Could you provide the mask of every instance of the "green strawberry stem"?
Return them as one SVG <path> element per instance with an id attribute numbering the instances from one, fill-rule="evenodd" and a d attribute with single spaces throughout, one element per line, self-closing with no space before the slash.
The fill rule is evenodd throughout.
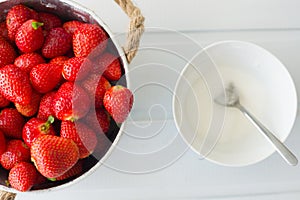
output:
<path id="1" fill-rule="evenodd" d="M 50 115 L 48 118 L 49 119 L 45 122 L 46 123 L 42 125 L 41 130 L 46 132 L 50 127 L 53 122 L 54 124 L 54 120 L 55 120 L 53 116 Z"/>
<path id="2" fill-rule="evenodd" d="M 56 178 L 46 178 L 51 181 L 56 181 Z"/>
<path id="3" fill-rule="evenodd" d="M 32 27 L 35 31 L 36 30 L 40 27 L 44 25 L 44 23 L 38 22 L 32 22 Z"/>

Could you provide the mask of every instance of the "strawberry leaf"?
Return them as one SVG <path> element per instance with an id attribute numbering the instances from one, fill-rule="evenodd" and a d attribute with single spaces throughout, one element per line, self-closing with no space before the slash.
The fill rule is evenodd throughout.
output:
<path id="1" fill-rule="evenodd" d="M 40 27 L 44 25 L 43 23 L 39 22 L 32 22 L 32 27 L 35 31 L 36 30 Z"/>
<path id="2" fill-rule="evenodd" d="M 50 115 L 48 118 L 48 119 L 45 124 L 41 127 L 41 130 L 46 132 L 47 131 L 48 131 L 52 123 L 54 123 L 54 119 L 55 120 L 53 116 Z"/>

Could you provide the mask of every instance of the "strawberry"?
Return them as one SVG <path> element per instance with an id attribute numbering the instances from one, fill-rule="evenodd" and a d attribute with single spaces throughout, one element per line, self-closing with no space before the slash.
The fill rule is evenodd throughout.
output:
<path id="1" fill-rule="evenodd" d="M 69 61 L 69 57 L 65 56 L 59 56 L 57 57 L 56 57 L 50 60 L 49 63 L 56 64 L 61 66 L 61 69 L 63 69 L 64 64 L 68 59 Z M 58 85 L 56 86 L 56 90 L 57 89 L 65 82 L 67 81 L 63 78 L 62 78 Z"/>
<path id="2" fill-rule="evenodd" d="M 1 156 L 6 150 L 6 139 L 4 134 L 0 129 L 0 158 Z"/>
<path id="3" fill-rule="evenodd" d="M 97 51 L 92 53 L 94 53 L 98 55 L 102 53 L 106 47 L 108 38 L 105 31 L 99 26 L 94 24 L 83 24 L 74 32 L 73 37 L 73 50 L 76 57 L 87 57 L 93 50 Z"/>
<path id="4" fill-rule="evenodd" d="M 5 38 L 0 37 L 0 68 L 6 66 L 4 65 L 12 64 L 17 56 L 16 52 L 12 45 L 4 39 Z"/>
<path id="5" fill-rule="evenodd" d="M 6 19 L 6 23 L 8 31 L 8 35 L 10 39 L 10 40 L 15 41 L 15 36 L 17 31 L 21 25 L 25 22 L 30 19 L 34 19 L 37 20 L 38 18 L 38 17 L 37 13 L 33 10 L 23 5 L 19 4 L 20 5 L 13 6 L 9 11 L 7 14 Z"/>
<path id="6" fill-rule="evenodd" d="M 39 19 L 44 25 L 43 27 L 45 31 L 46 30 L 51 30 L 53 28 L 60 27 L 62 26 L 62 22 L 60 18 L 57 16 L 51 13 L 41 12 L 38 13 Z"/>
<path id="7" fill-rule="evenodd" d="M 60 135 L 61 137 L 71 139 L 76 143 L 79 149 L 80 157 L 81 159 L 84 158 L 88 157 L 94 150 L 97 144 L 97 137 L 94 131 L 86 126 L 84 123 L 80 122 L 76 122 L 76 123 L 69 121 L 62 121 Z"/>
<path id="8" fill-rule="evenodd" d="M 77 145 L 73 141 L 73 140 L 56 136 L 48 135 L 42 135 L 34 140 L 31 147 L 31 158 L 39 172 L 44 176 L 48 178 L 56 178 L 62 175 L 72 168 L 77 162 L 79 158 L 79 151 Z"/>
<path id="9" fill-rule="evenodd" d="M 30 73 L 33 67 L 39 64 L 45 63 L 45 61 L 43 57 L 40 54 L 36 53 L 25 53 L 16 58 L 14 62 L 14 65 L 18 67 L 22 70 L 26 72 L 26 73 Z"/>
<path id="10" fill-rule="evenodd" d="M 110 81 L 116 81 L 120 79 L 122 74 L 121 65 L 119 59 L 115 56 L 109 53 L 105 53 L 100 57 L 99 62 L 99 63 L 97 66 L 94 70 L 96 70 L 95 73 L 102 73 L 103 71 L 103 76 L 109 80 Z"/>
<path id="11" fill-rule="evenodd" d="M 90 71 L 92 70 L 92 66 L 91 62 L 87 59 L 82 57 L 75 57 L 71 58 L 65 62 L 63 67 L 62 74 L 65 79 L 69 81 L 78 81 L 82 80 L 89 75 Z"/>
<path id="12" fill-rule="evenodd" d="M 0 69 L 0 93 L 7 99 L 15 103 L 26 104 L 30 103 L 31 100 L 32 90 L 29 78 L 27 74 L 14 65 L 6 65 L 6 66 Z"/>
<path id="13" fill-rule="evenodd" d="M 68 60 L 69 60 L 69 57 L 65 56 L 60 56 L 56 57 L 52 59 L 51 59 L 49 63 L 61 65 L 60 66 L 63 68 L 64 63 Z"/>
<path id="14" fill-rule="evenodd" d="M 60 87 L 55 96 L 52 104 L 54 113 L 56 117 L 57 118 L 61 120 L 69 120 L 74 121 L 83 117 L 87 114 L 90 108 L 90 100 L 87 93 L 79 86 L 71 82 L 66 82 Z"/>
<path id="15" fill-rule="evenodd" d="M 42 98 L 40 102 L 37 118 L 44 120 L 47 120 L 50 115 L 53 116 L 54 116 L 54 114 L 52 108 L 52 102 L 55 96 L 56 92 L 57 91 L 51 91 L 53 92 L 46 93 Z"/>
<path id="16" fill-rule="evenodd" d="M 133 101 L 133 96 L 132 92 L 128 89 L 120 85 L 119 85 L 111 87 L 107 92 L 106 92 L 103 100 L 104 106 L 109 113 L 112 117 L 117 123 L 122 123 L 127 117 L 132 107 Z"/>
<path id="17" fill-rule="evenodd" d="M 23 126 L 25 123 L 25 121 L 21 114 L 15 109 L 13 108 L 4 108 L 0 113 L 0 128 L 4 133 L 7 137 L 22 139 L 22 132 Z"/>
<path id="18" fill-rule="evenodd" d="M 32 118 L 24 125 L 22 133 L 22 137 L 24 141 L 27 145 L 29 147 L 31 147 L 31 145 L 36 138 L 42 135 L 56 135 L 56 134 L 53 127 L 51 125 L 54 121 L 54 117 L 50 116 L 49 115 L 48 121 L 36 118 Z"/>
<path id="19" fill-rule="evenodd" d="M 50 180 L 53 181 L 58 181 L 65 180 L 69 178 L 78 176 L 82 174 L 83 172 L 83 160 L 79 160 L 72 168 L 62 175 L 56 178 Z"/>
<path id="20" fill-rule="evenodd" d="M 30 53 L 35 51 L 39 49 L 43 46 L 44 41 L 44 37 L 42 29 L 43 23 L 30 19 L 21 25 L 21 26 L 17 31 L 15 37 L 15 42 L 17 46 L 22 52 L 26 53 Z"/>
<path id="21" fill-rule="evenodd" d="M 62 77 L 61 73 L 62 69 L 60 65 L 54 64 L 47 63 L 43 64 L 40 64 L 33 67 L 30 73 L 30 77 L 31 83 L 34 89 L 39 92 L 42 93 L 46 93 L 54 89 L 58 84 L 61 81 Z"/>
<path id="22" fill-rule="evenodd" d="M 63 28 L 70 34 L 73 35 L 76 30 L 83 24 L 85 23 L 79 21 L 73 20 L 72 21 L 68 21 L 63 24 Z"/>
<path id="23" fill-rule="evenodd" d="M 0 36 L 4 38 L 5 40 L 10 41 L 9 37 L 8 36 L 8 32 L 6 24 L 6 22 L 1 22 L 0 25 Z"/>
<path id="24" fill-rule="evenodd" d="M 96 133 L 101 134 L 108 132 L 110 124 L 110 117 L 108 113 L 103 108 L 99 108 L 95 111 L 93 110 L 88 113 L 85 117 L 84 119 L 85 123 L 89 125 L 89 127 L 93 129 Z"/>
<path id="25" fill-rule="evenodd" d="M 31 100 L 29 104 L 23 105 L 24 104 L 15 103 L 15 106 L 19 113 L 26 117 L 31 117 L 37 113 L 39 108 L 40 101 L 42 96 L 41 94 L 36 92 L 37 91 L 33 91 L 32 94 Z"/>
<path id="26" fill-rule="evenodd" d="M 24 192 L 30 190 L 31 188 L 35 183 L 38 173 L 36 169 L 33 164 L 25 162 L 20 162 L 11 169 L 9 173 L 8 180 L 11 187 L 19 191 Z"/>
<path id="27" fill-rule="evenodd" d="M 82 86 L 87 92 L 91 100 L 95 102 L 95 107 L 97 108 L 101 108 L 103 105 L 103 98 L 106 91 L 110 88 L 111 88 L 111 85 L 107 79 L 102 76 L 99 77 L 99 75 L 93 74 L 92 73 L 89 77 L 82 82 Z"/>
<path id="28" fill-rule="evenodd" d="M 44 57 L 49 58 L 53 58 L 58 56 L 62 56 L 68 52 L 71 48 L 72 43 L 72 39 L 71 35 L 66 32 L 63 28 L 59 27 L 58 27 L 50 30 L 45 40 L 45 42 L 42 48 L 42 53 Z"/>
<path id="29" fill-rule="evenodd" d="M 0 94 L 0 108 L 2 108 L 7 107 L 10 103 L 9 99 L 8 101 L 5 97 L 2 97 L 4 96 Z"/>
<path id="30" fill-rule="evenodd" d="M 21 140 L 9 140 L 7 144 L 7 148 L 5 152 L 1 155 L 1 160 L 0 160 L 2 167 L 8 170 L 12 168 L 18 163 L 23 161 L 26 162 L 30 162 L 30 150 L 26 144 Z"/>

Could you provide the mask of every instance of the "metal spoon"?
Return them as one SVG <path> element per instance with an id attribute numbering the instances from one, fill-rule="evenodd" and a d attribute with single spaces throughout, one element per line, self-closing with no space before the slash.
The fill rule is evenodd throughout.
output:
<path id="1" fill-rule="evenodd" d="M 225 90 L 225 95 L 223 94 L 214 99 L 214 101 L 218 104 L 229 107 L 234 107 L 240 110 L 253 124 L 266 138 L 274 147 L 277 151 L 284 159 L 287 163 L 293 166 L 297 165 L 298 161 L 296 157 L 279 139 L 269 130 L 253 115 L 244 107 L 240 104 L 239 97 L 239 96 L 233 84 L 231 82 Z"/>

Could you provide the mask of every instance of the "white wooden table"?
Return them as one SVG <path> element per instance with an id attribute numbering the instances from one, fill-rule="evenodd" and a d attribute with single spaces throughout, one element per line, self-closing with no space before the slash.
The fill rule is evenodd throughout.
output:
<path id="1" fill-rule="evenodd" d="M 68 188 L 54 192 L 37 194 L 21 194 L 16 197 L 20 200 L 53 199 L 148 199 L 213 199 L 236 200 L 268 199 L 277 200 L 285 198 L 291 200 L 300 198 L 300 166 L 290 168 L 276 153 L 256 165 L 240 168 L 231 168 L 219 166 L 202 159 L 186 147 L 174 125 L 172 114 L 172 90 L 180 72 L 186 63 L 200 48 L 215 41 L 231 39 L 253 42 L 262 46 L 274 54 L 284 63 L 294 79 L 298 94 L 300 94 L 300 16 L 299 12 L 300 2 L 296 0 L 286 1 L 281 0 L 269 1 L 261 1 L 257 0 L 247 1 L 230 0 L 226 1 L 212 0 L 188 0 L 184 1 L 158 0 L 135 0 L 146 16 L 146 25 L 147 29 L 141 45 L 141 50 L 130 66 L 131 87 L 137 89 L 135 93 L 136 101 L 131 117 L 126 126 L 125 131 L 116 149 L 106 163 L 94 173 L 82 181 Z M 111 27 L 112 31 L 119 33 L 126 30 L 128 19 L 112 1 L 76 0 L 95 11 Z M 286 143 L 300 159 L 300 119 L 298 115 L 294 128 Z M 180 30 L 182 34 L 172 30 Z M 148 27 L 160 27 L 155 29 Z"/>

